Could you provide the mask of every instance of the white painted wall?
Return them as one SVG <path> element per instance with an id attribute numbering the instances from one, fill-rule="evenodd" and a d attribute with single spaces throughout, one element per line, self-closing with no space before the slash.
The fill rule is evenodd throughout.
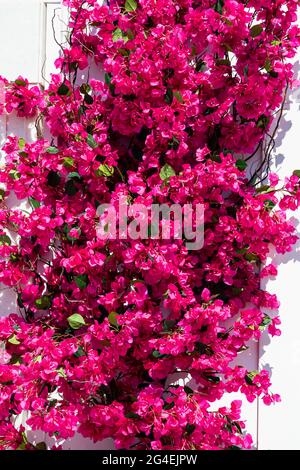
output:
<path id="1" fill-rule="evenodd" d="M 270 289 L 277 293 L 282 303 L 283 336 L 279 339 L 275 338 L 271 345 L 266 347 L 267 338 L 259 345 L 254 344 L 246 355 L 243 363 L 251 370 L 270 364 L 275 391 L 282 393 L 282 404 L 269 408 L 260 405 L 256 402 L 249 404 L 244 400 L 244 414 L 247 424 L 247 428 L 254 438 L 254 445 L 260 449 L 300 449 L 300 436 L 298 422 L 300 418 L 300 404 L 298 400 L 300 389 L 300 379 L 297 375 L 300 363 L 300 318 L 297 314 L 297 275 L 300 280 L 300 242 L 294 252 L 284 257 L 276 256 L 276 261 L 282 261 L 278 279 L 270 284 Z M 66 10 L 61 8 L 59 0 L 54 1 L 34 0 L 0 0 L 0 74 L 11 80 L 21 74 L 29 79 L 31 83 L 39 83 L 46 85 L 51 73 L 56 72 L 53 64 L 59 53 L 59 48 L 53 37 L 52 18 L 57 41 L 63 43 L 67 14 Z M 276 162 L 273 167 L 277 170 L 281 163 L 281 154 L 285 155 L 284 168 L 280 169 L 280 174 L 286 174 L 296 168 L 300 168 L 300 158 L 298 165 L 296 153 L 297 131 L 300 136 L 300 119 L 297 123 L 300 99 L 298 94 L 290 94 L 287 109 L 277 140 Z M 12 134 L 24 137 L 29 140 L 34 138 L 35 132 L 33 122 L 11 116 L 0 116 L 0 146 L 4 143 L 6 136 Z M 64 449 L 109 449 L 113 448 L 112 441 L 108 439 L 95 445 L 89 440 L 77 436 L 72 441 L 63 444 Z M 15 296 L 11 291 L 0 289 L 0 317 L 15 311 Z M 50 445 L 52 439 L 40 434 L 35 437 L 36 441 L 46 440 Z M 241 398 L 239 394 L 232 394 L 224 401 L 228 403 L 234 399 Z M 300 221 L 300 212 L 296 216 L 296 220 Z M 216 408 L 216 404 L 211 408 Z"/>
<path id="2" fill-rule="evenodd" d="M 270 344 L 266 334 L 260 344 L 260 367 L 270 368 L 272 376 L 273 389 L 281 395 L 282 402 L 273 407 L 267 407 L 261 404 L 259 406 L 259 418 L 258 435 L 259 449 L 300 449 L 300 304 L 300 239 L 292 252 L 284 255 L 275 255 L 275 262 L 279 267 L 279 274 L 275 281 L 269 280 L 266 285 L 271 292 L 277 295 L 281 304 L 280 311 L 282 323 L 281 327 L 282 333 L 281 337 L 275 338 Z M 300 132 L 300 89 L 289 92 L 284 113 L 276 140 L 275 156 L 272 169 L 282 177 L 290 175 L 296 169 L 300 168 L 299 142 Z M 300 209 L 296 212 L 290 214 L 297 228 L 297 233 L 300 238 Z M 295 74 L 299 79 L 300 69 L 300 52 L 295 62 Z"/>

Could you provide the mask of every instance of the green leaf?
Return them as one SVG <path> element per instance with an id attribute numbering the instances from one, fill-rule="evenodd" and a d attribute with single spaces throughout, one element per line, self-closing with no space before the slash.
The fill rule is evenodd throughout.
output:
<path id="1" fill-rule="evenodd" d="M 109 89 L 112 95 L 114 96 L 115 85 L 112 82 L 112 78 L 111 74 L 105 73 L 104 78 L 105 82 Z"/>
<path id="2" fill-rule="evenodd" d="M 74 165 L 74 159 L 70 157 L 64 157 L 63 161 L 63 165 L 67 168 L 72 168 Z"/>
<path id="3" fill-rule="evenodd" d="M 216 61 L 216 65 L 221 66 L 231 66 L 231 63 L 229 59 L 217 59 Z"/>
<path id="4" fill-rule="evenodd" d="M 15 170 L 11 170 L 9 173 L 9 175 L 12 179 L 17 180 L 21 177 L 21 174 L 17 171 L 19 170 L 13 169 Z"/>
<path id="5" fill-rule="evenodd" d="M 126 36 L 127 34 L 128 39 L 133 40 L 135 36 L 134 35 L 133 31 L 130 29 L 129 28 L 126 32 Z"/>
<path id="6" fill-rule="evenodd" d="M 256 187 L 256 192 L 258 193 L 262 193 L 262 194 L 269 191 L 270 190 L 270 186 L 268 185 L 262 185 L 261 187 L 257 188 Z"/>
<path id="7" fill-rule="evenodd" d="M 16 79 L 15 82 L 16 85 L 21 86 L 26 86 L 26 81 L 25 81 L 21 79 Z"/>
<path id="8" fill-rule="evenodd" d="M 127 12 L 131 12 L 136 10 L 137 8 L 137 2 L 134 0 L 126 0 L 125 5 L 125 11 Z"/>
<path id="9" fill-rule="evenodd" d="M 243 432 L 241 427 L 239 423 L 239 422 L 236 421 L 232 423 L 237 429 L 239 433 L 239 434 L 243 434 Z"/>
<path id="10" fill-rule="evenodd" d="M 174 328 L 176 324 L 176 320 L 164 320 L 163 326 L 164 324 L 164 329 L 165 331 L 169 331 L 170 329 Z"/>
<path id="11" fill-rule="evenodd" d="M 220 377 L 212 375 L 205 375 L 206 380 L 207 380 L 212 383 L 218 384 L 220 381 L 221 380 Z"/>
<path id="12" fill-rule="evenodd" d="M 245 255 L 245 259 L 250 262 L 255 262 L 259 261 L 259 256 L 254 253 L 246 253 Z"/>
<path id="13" fill-rule="evenodd" d="M 171 88 L 167 88 L 167 90 L 165 96 L 165 102 L 170 105 L 172 104 L 173 100 L 173 90 Z"/>
<path id="14" fill-rule="evenodd" d="M 81 177 L 79 173 L 77 172 L 70 172 L 68 175 L 68 179 L 72 179 L 76 178 L 77 179 L 81 179 Z"/>
<path id="15" fill-rule="evenodd" d="M 25 158 L 29 157 L 28 156 L 28 153 L 24 151 L 19 151 L 18 153 L 20 157 Z"/>
<path id="16" fill-rule="evenodd" d="M 258 36 L 262 33 L 263 29 L 262 25 L 261 24 L 257 24 L 253 26 L 252 26 L 250 30 L 250 34 L 252 38 L 254 38 Z"/>
<path id="17" fill-rule="evenodd" d="M 238 159 L 235 164 L 237 168 L 241 171 L 243 171 L 247 168 L 247 164 L 244 160 Z"/>
<path id="18" fill-rule="evenodd" d="M 118 48 L 118 53 L 125 57 L 127 56 L 127 58 L 130 54 L 130 50 L 123 48 Z"/>
<path id="19" fill-rule="evenodd" d="M 22 150 L 24 149 L 26 142 L 24 138 L 19 138 L 18 145 L 19 145 L 19 149 Z"/>
<path id="20" fill-rule="evenodd" d="M 11 240 L 9 236 L 5 234 L 1 234 L 3 235 L 0 235 L 0 246 L 6 245 L 4 246 L 10 246 L 11 244 Z"/>
<path id="21" fill-rule="evenodd" d="M 93 104 L 94 100 L 93 97 L 87 94 L 85 94 L 84 98 L 84 102 L 89 105 Z"/>
<path id="22" fill-rule="evenodd" d="M 65 191 L 68 196 L 73 196 L 78 192 L 78 188 L 75 185 L 73 179 L 69 180 L 65 183 Z"/>
<path id="23" fill-rule="evenodd" d="M 169 403 L 165 403 L 163 407 L 164 410 L 168 410 L 172 409 L 175 405 L 174 401 L 173 401 Z"/>
<path id="24" fill-rule="evenodd" d="M 66 84 L 62 83 L 59 87 L 57 91 L 58 95 L 63 96 L 68 95 L 70 93 L 70 89 L 69 88 Z"/>
<path id="25" fill-rule="evenodd" d="M 51 303 L 51 301 L 50 297 L 45 295 L 40 298 L 35 300 L 35 304 L 38 309 L 44 310 L 50 307 Z"/>
<path id="26" fill-rule="evenodd" d="M 91 86 L 87 83 L 83 83 L 80 87 L 80 91 L 82 94 L 86 94 L 90 92 L 91 90 Z"/>
<path id="27" fill-rule="evenodd" d="M 109 177 L 113 175 L 114 173 L 114 167 L 110 166 L 106 164 L 101 164 L 97 170 L 96 171 L 96 175 L 99 176 L 104 176 Z"/>
<path id="28" fill-rule="evenodd" d="M 120 28 L 116 28 L 113 32 L 112 38 L 113 40 L 113 42 L 115 42 L 121 39 L 126 43 L 128 41 L 128 37 L 123 32 Z"/>
<path id="29" fill-rule="evenodd" d="M 3 201 L 5 196 L 6 191 L 5 190 L 1 188 L 0 191 L 0 201 Z"/>
<path id="30" fill-rule="evenodd" d="M 266 199 L 264 202 L 264 206 L 266 210 L 270 211 L 275 207 L 276 203 L 269 199 Z"/>
<path id="31" fill-rule="evenodd" d="M 26 448 L 26 443 L 24 442 L 22 442 L 17 448 L 16 450 L 19 451 L 24 451 Z"/>
<path id="32" fill-rule="evenodd" d="M 170 149 L 177 150 L 179 148 L 180 142 L 174 135 L 171 140 L 168 143 L 168 148 Z"/>
<path id="33" fill-rule="evenodd" d="M 275 191 L 275 188 L 273 187 L 268 186 L 270 185 L 262 185 L 262 186 L 256 189 L 256 192 L 260 194 L 265 194 L 270 193 Z"/>
<path id="34" fill-rule="evenodd" d="M 267 58 L 265 62 L 264 67 L 267 72 L 270 72 L 272 69 L 272 64 L 269 58 Z"/>
<path id="35" fill-rule="evenodd" d="M 174 170 L 170 165 L 166 163 L 161 169 L 159 174 L 161 179 L 164 180 L 165 180 L 172 176 L 176 175 L 176 174 Z"/>
<path id="36" fill-rule="evenodd" d="M 47 446 L 45 442 L 40 442 L 38 443 L 34 446 L 36 450 L 47 450 Z"/>
<path id="37" fill-rule="evenodd" d="M 293 173 L 293 175 L 299 177 L 300 179 L 300 170 L 294 170 Z"/>
<path id="38" fill-rule="evenodd" d="M 1 385 L 6 386 L 14 385 L 12 384 L 15 382 L 11 381 L 4 381 L 6 382 L 1 382 Z"/>
<path id="39" fill-rule="evenodd" d="M 54 171 L 55 170 L 50 170 L 47 176 L 47 181 L 49 186 L 54 187 L 58 186 L 60 182 L 61 178 L 58 172 Z"/>
<path id="40" fill-rule="evenodd" d="M 83 105 L 80 105 L 78 110 L 79 116 L 81 116 L 85 114 L 85 112 L 88 108 L 82 104 Z"/>
<path id="41" fill-rule="evenodd" d="M 110 324 L 111 325 L 117 327 L 119 326 L 118 322 L 116 318 L 117 312 L 111 311 L 113 312 L 110 312 L 108 316 L 108 320 Z"/>
<path id="42" fill-rule="evenodd" d="M 19 261 L 20 257 L 18 254 L 12 253 L 11 253 L 9 258 L 12 263 L 14 263 L 18 261 Z"/>
<path id="43" fill-rule="evenodd" d="M 55 154 L 59 153 L 59 151 L 55 146 L 51 146 L 47 148 L 46 151 L 47 153 L 51 154 Z"/>
<path id="44" fill-rule="evenodd" d="M 87 139 L 87 144 L 93 149 L 97 148 L 98 146 L 98 145 L 94 138 L 91 134 L 88 134 Z"/>
<path id="45" fill-rule="evenodd" d="M 202 60 L 201 59 L 197 59 L 196 62 L 195 68 L 196 72 L 202 72 L 204 71 L 206 67 L 206 63 Z M 196 92 L 199 92 L 199 88 L 198 91 Z"/>
<path id="46" fill-rule="evenodd" d="M 185 384 L 184 389 L 185 393 L 188 395 L 192 395 L 194 394 L 194 390 L 193 389 L 186 385 Z"/>
<path id="47" fill-rule="evenodd" d="M 192 424 L 188 423 L 185 428 L 185 431 L 187 435 L 188 435 L 192 434 L 195 429 L 196 429 L 196 425 L 194 424 Z"/>
<path id="48" fill-rule="evenodd" d="M 42 355 L 39 355 L 35 357 L 33 361 L 35 363 L 40 363 L 42 361 L 43 357 Z"/>
<path id="49" fill-rule="evenodd" d="M 269 73 L 269 75 L 273 78 L 277 78 L 278 76 L 278 72 L 277 72 L 273 70 L 272 69 Z"/>
<path id="50" fill-rule="evenodd" d="M 85 274 L 83 275 L 79 275 L 74 278 L 74 280 L 78 288 L 81 290 L 87 287 L 89 280 L 87 275 Z"/>
<path id="51" fill-rule="evenodd" d="M 105 83 L 109 86 L 111 83 L 112 75 L 109 73 L 105 73 L 104 75 L 104 79 Z"/>
<path id="52" fill-rule="evenodd" d="M 270 120 L 270 118 L 268 116 L 262 115 L 258 118 L 256 125 L 258 127 L 264 129 L 266 128 Z"/>
<path id="53" fill-rule="evenodd" d="M 208 356 L 212 356 L 214 353 L 211 347 L 208 345 L 204 343 L 200 342 L 196 342 L 195 345 L 195 351 L 199 352 L 200 354 L 204 354 Z"/>
<path id="54" fill-rule="evenodd" d="M 83 348 L 81 347 L 83 346 L 79 346 L 77 351 L 74 354 L 74 356 L 78 358 L 86 355 L 86 354 Z"/>
<path id="55" fill-rule="evenodd" d="M 9 364 L 18 366 L 19 365 L 23 363 L 23 361 L 22 357 L 15 354 L 12 354 L 12 356 L 10 360 Z"/>
<path id="56" fill-rule="evenodd" d="M 32 207 L 35 208 L 39 208 L 41 205 L 41 203 L 35 199 L 31 197 L 29 197 L 29 201 Z"/>
<path id="57" fill-rule="evenodd" d="M 237 296 L 241 296 L 240 295 L 243 291 L 245 289 L 234 286 L 232 289 L 232 291 L 233 295 Z"/>
<path id="58" fill-rule="evenodd" d="M 253 385 L 253 380 L 259 372 L 256 370 L 250 372 L 245 376 L 245 380 L 249 385 Z"/>
<path id="59" fill-rule="evenodd" d="M 67 376 L 63 367 L 60 367 L 57 371 L 58 375 L 63 378 L 67 378 Z"/>
<path id="60" fill-rule="evenodd" d="M 17 339 L 15 334 L 13 334 L 8 340 L 9 343 L 15 345 L 19 345 L 20 343 L 21 342 L 17 340 L 19 339 Z"/>
<path id="61" fill-rule="evenodd" d="M 17 303 L 20 308 L 24 308 L 24 304 L 23 303 L 21 294 L 19 293 L 17 296 Z"/>
<path id="62" fill-rule="evenodd" d="M 160 358 L 164 356 L 164 355 L 159 352 L 158 350 L 154 350 L 152 353 L 152 356 L 155 358 Z"/>
<path id="63" fill-rule="evenodd" d="M 214 7 L 214 10 L 220 14 L 221 16 L 223 12 L 224 2 L 223 0 L 217 0 L 217 1 Z"/>
<path id="64" fill-rule="evenodd" d="M 136 413 L 132 412 L 131 412 L 129 412 L 125 414 L 125 417 L 131 419 L 137 419 L 141 417 Z"/>
<path id="65" fill-rule="evenodd" d="M 182 95 L 180 91 L 177 91 L 173 92 L 173 94 L 176 98 L 179 101 L 177 102 L 183 103 L 184 101 Z"/>
<path id="66" fill-rule="evenodd" d="M 215 108 L 209 107 L 204 111 L 204 115 L 209 115 L 215 112 Z"/>
<path id="67" fill-rule="evenodd" d="M 266 314 L 263 318 L 263 319 L 259 326 L 259 330 L 263 331 L 265 328 L 265 327 L 269 325 L 272 321 L 271 317 L 267 315 Z"/>
<path id="68" fill-rule="evenodd" d="M 77 313 L 74 314 L 67 318 L 67 320 L 71 328 L 75 330 L 80 328 L 86 325 L 84 318 L 79 314 Z"/>

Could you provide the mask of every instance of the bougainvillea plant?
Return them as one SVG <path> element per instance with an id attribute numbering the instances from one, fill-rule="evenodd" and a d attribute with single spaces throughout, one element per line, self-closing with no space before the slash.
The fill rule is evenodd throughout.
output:
<path id="1" fill-rule="evenodd" d="M 251 448 L 252 440 L 240 415 L 241 401 L 233 401 L 230 407 L 215 406 L 214 402 L 230 392 L 241 391 L 250 402 L 259 397 L 267 405 L 280 399 L 269 390 L 270 382 L 267 370 L 246 370 L 243 352 L 266 331 L 279 336 L 277 310 L 278 299 L 261 288 L 260 277 L 276 275 L 276 266 L 265 264 L 271 245 L 281 254 L 292 249 L 297 237 L 286 211 L 300 206 L 300 171 L 280 184 L 275 173 L 265 179 L 274 142 L 271 132 L 281 114 L 287 88 L 293 85 L 292 60 L 300 41 L 296 18 L 298 0 L 113 0 L 102 6 L 97 0 L 64 0 L 70 11 L 68 43 L 55 63 L 58 70 L 45 90 L 30 85 L 21 75 L 13 83 L 1 79 L 6 94 L 0 111 L 37 119 L 38 134 L 35 142 L 9 136 L 4 146 L 5 162 L 0 171 L 0 283 L 16 292 L 18 309 L 0 321 L 0 449 L 33 449 L 37 447 L 27 439 L 26 429 L 40 430 L 52 437 L 54 449 L 77 432 L 98 442 L 110 436 L 118 449 L 218 449 Z M 129 203 L 203 204 L 205 208 L 204 248 L 188 252 L 184 240 L 132 239 L 101 240 L 97 237 L 98 207 L 101 203 L 112 203 L 124 195 Z M 29 202 L 29 210 L 9 207 L 9 194 Z M 263 158 L 252 175 L 248 168 L 259 151 Z M 191 381 L 183 387 L 172 378 L 185 374 Z M 24 426 L 17 425 L 17 416 L 27 416 Z"/>

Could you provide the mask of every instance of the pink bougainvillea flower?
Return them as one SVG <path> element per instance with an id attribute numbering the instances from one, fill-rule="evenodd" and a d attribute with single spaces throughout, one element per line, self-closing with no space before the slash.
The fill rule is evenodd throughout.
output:
<path id="1" fill-rule="evenodd" d="M 280 336 L 280 320 L 274 311 L 279 307 L 278 298 L 261 286 L 261 278 L 278 275 L 276 266 L 268 260 L 272 252 L 288 253 L 298 238 L 286 212 L 300 206 L 300 170 L 281 182 L 275 173 L 268 174 L 251 160 L 269 134 L 274 117 L 282 106 L 287 86 L 296 86 L 291 63 L 299 45 L 300 35 L 296 24 L 297 2 L 293 0 L 230 0 L 214 1 L 170 0 L 110 1 L 108 6 L 94 0 L 63 0 L 69 11 L 69 43 L 55 63 L 58 70 L 45 90 L 31 84 L 21 74 L 13 83 L 0 76 L 0 113 L 11 113 L 45 123 L 34 142 L 9 135 L 3 147 L 4 163 L 0 170 L 0 282 L 16 293 L 17 307 L 9 316 L 0 319 L 0 449 L 36 449 L 24 427 L 18 427 L 16 417 L 24 417 L 27 427 L 51 435 L 51 449 L 60 449 L 62 440 L 71 439 L 77 432 L 95 442 L 113 437 L 116 448 L 166 450 L 251 448 L 252 440 L 244 424 L 242 401 L 233 400 L 229 407 L 215 405 L 227 394 L 239 392 L 251 402 L 260 398 L 267 406 L 281 399 L 272 392 L 268 371 L 246 369 L 243 352 L 266 331 L 272 336 Z M 192 251 L 183 237 L 99 237 L 98 225 L 104 216 L 98 208 L 105 203 L 116 209 L 122 197 L 128 210 L 135 204 L 148 209 L 154 204 L 202 206 L 204 210 L 204 246 Z M 11 206 L 12 194 L 28 205 Z M 171 229 L 176 233 L 179 224 L 171 217 Z M 184 387 L 178 379 L 184 377 L 190 380 Z"/>

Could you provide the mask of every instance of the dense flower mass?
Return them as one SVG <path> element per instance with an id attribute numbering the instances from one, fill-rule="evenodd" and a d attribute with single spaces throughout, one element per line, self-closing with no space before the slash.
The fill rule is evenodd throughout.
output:
<path id="1" fill-rule="evenodd" d="M 64 0 L 70 11 L 68 46 L 56 62 L 57 71 L 44 91 L 19 76 L 13 84 L 1 79 L 6 94 L 0 110 L 43 121 L 52 137 L 46 141 L 40 128 L 35 142 L 9 136 L 4 146 L 5 164 L 0 171 L 0 282 L 15 291 L 19 310 L 0 321 L 0 449 L 32 449 L 37 447 L 27 439 L 26 428 L 44 431 L 54 438 L 54 449 L 77 432 L 96 441 L 112 436 L 117 448 L 150 449 L 217 449 L 250 448 L 252 441 L 240 416 L 241 401 L 233 401 L 229 408 L 213 405 L 227 393 L 241 391 L 251 402 L 259 396 L 267 405 L 280 399 L 270 391 L 268 371 L 248 370 L 243 366 L 243 352 L 267 329 L 271 335 L 279 335 L 279 318 L 269 312 L 279 307 L 277 298 L 261 288 L 260 278 L 278 274 L 272 263 L 261 269 L 272 245 L 280 254 L 290 250 L 298 237 L 285 212 L 300 206 L 300 171 L 281 184 L 273 173 L 262 186 L 259 164 L 257 174 L 249 174 L 247 167 L 262 144 L 283 101 L 287 87 L 293 85 L 292 59 L 300 42 L 299 28 L 295 25 L 298 0 L 112 0 L 103 6 L 95 0 Z M 98 206 L 103 203 L 113 203 L 125 195 L 129 204 L 203 204 L 205 208 L 204 248 L 189 252 L 183 240 L 141 239 L 101 239 L 97 236 Z M 10 193 L 29 203 L 27 210 L 10 206 Z M 25 411 L 27 421 L 20 427 L 15 419 Z M 189 380 L 184 387 L 175 381 L 182 374 Z"/>

